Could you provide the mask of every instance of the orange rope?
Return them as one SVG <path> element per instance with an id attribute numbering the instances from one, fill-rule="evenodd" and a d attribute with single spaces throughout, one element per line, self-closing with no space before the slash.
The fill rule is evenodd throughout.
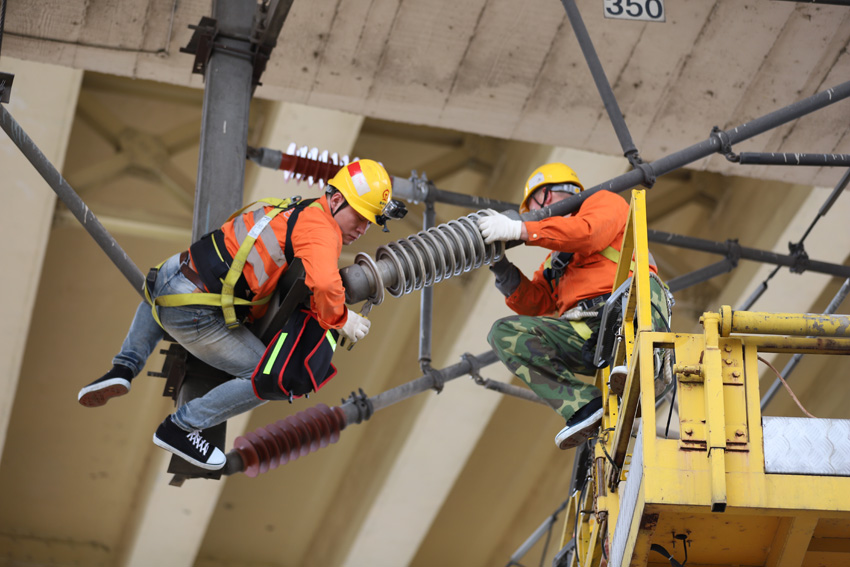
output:
<path id="1" fill-rule="evenodd" d="M 816 417 L 806 410 L 798 399 L 793 392 L 779 371 L 769 362 L 765 359 L 760 356 L 759 355 L 758 360 L 764 363 L 774 372 L 788 392 L 796 404 L 802 412 L 812 419 Z"/>

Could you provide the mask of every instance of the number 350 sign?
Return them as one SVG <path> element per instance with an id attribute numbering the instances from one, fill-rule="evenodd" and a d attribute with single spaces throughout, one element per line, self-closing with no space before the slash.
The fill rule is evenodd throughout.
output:
<path id="1" fill-rule="evenodd" d="M 661 22 L 665 22 L 665 16 L 663 0 L 604 0 L 604 16 L 607 18 L 613 18 L 639 20 Z"/>

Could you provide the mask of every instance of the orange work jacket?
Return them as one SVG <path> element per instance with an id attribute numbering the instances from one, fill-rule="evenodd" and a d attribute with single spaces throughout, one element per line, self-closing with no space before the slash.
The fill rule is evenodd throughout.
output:
<path id="1" fill-rule="evenodd" d="M 522 273 L 520 284 L 506 300 L 506 304 L 517 314 L 535 316 L 559 316 L 582 300 L 599 296 L 611 292 L 616 273 L 617 264 L 598 253 L 610 246 L 620 251 L 630 208 L 620 195 L 607 191 L 599 191 L 588 198 L 577 212 L 569 217 L 556 216 L 538 221 L 525 222 L 528 238 L 527 245 L 543 247 L 553 251 L 575 253 L 553 291 L 543 274 L 546 261 L 538 268 L 531 281 Z M 657 272 L 656 266 L 649 266 L 653 272 Z"/>
<path id="2" fill-rule="evenodd" d="M 331 212 L 325 196 L 314 201 L 322 206 L 307 206 L 300 212 L 291 236 L 294 255 L 302 260 L 305 271 L 305 283 L 312 293 L 311 309 L 324 329 L 341 328 L 347 320 L 344 289 L 338 269 L 338 261 L 342 248 L 342 233 Z M 287 266 L 284 253 L 288 220 L 293 213 L 291 209 L 276 215 L 261 232 L 249 254 L 243 269 L 243 275 L 256 301 L 272 294 Z M 243 240 L 251 229 L 272 207 L 266 206 L 236 217 L 222 226 L 226 246 L 231 257 L 235 257 Z M 267 305 L 252 307 L 252 317 L 260 317 L 265 312 Z"/>

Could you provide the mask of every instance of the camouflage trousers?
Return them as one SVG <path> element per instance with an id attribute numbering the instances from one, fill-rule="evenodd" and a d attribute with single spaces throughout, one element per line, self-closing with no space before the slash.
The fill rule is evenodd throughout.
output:
<path id="1" fill-rule="evenodd" d="M 550 317 L 543 317 L 516 315 L 498 320 L 493 324 L 487 340 L 502 362 L 536 394 L 567 420 L 580 408 L 601 395 L 599 388 L 577 378 L 576 374 L 587 375 L 589 381 L 596 372 L 595 368 L 587 366 L 582 356 L 582 347 L 587 340 L 579 333 L 578 326 L 569 321 Z M 665 290 L 655 278 L 650 279 L 653 330 L 669 331 L 670 312 Z M 592 332 L 596 332 L 600 324 L 600 316 L 582 320 Z M 586 327 L 583 334 L 587 336 Z"/>

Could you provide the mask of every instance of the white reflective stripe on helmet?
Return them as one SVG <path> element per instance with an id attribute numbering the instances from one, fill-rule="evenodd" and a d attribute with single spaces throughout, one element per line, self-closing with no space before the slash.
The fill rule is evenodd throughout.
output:
<path id="1" fill-rule="evenodd" d="M 371 191 L 371 186 L 362 171 L 361 165 L 357 162 L 353 162 L 347 166 L 355 189 L 360 196 L 365 195 Z"/>

